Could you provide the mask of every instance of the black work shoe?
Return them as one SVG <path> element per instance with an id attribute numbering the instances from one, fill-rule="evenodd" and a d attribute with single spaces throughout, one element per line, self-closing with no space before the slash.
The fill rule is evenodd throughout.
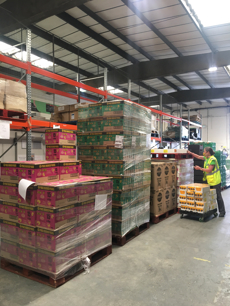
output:
<path id="1" fill-rule="evenodd" d="M 225 215 L 225 213 L 221 213 L 220 212 L 219 217 L 224 217 Z"/>

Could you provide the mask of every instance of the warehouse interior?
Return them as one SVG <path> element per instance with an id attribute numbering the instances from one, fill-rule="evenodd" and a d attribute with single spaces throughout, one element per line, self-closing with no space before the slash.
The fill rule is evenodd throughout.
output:
<path id="1" fill-rule="evenodd" d="M 2 166 L 0 188 L 0 237 L 4 243 L 0 245 L 1 266 L 0 271 L 0 306 L 71 305 L 159 305 L 194 306 L 229 305 L 229 280 L 230 276 L 228 214 L 230 175 L 230 34 L 229 0 L 161 0 L 52 0 L 46 1 L 25 0 L 21 3 L 16 0 L 0 0 L 0 160 Z M 13 259 L 13 269 L 9 264 L 5 245 L 12 235 L 3 236 L 3 223 L 7 220 L 1 208 L 13 198 L 1 192 L 1 184 L 8 181 L 9 176 L 4 175 L 4 167 L 11 167 L 9 163 L 25 163 L 29 161 L 65 161 L 47 157 L 47 129 L 73 130 L 76 135 L 74 157 L 69 157 L 68 162 L 76 162 L 77 168 L 82 162 L 82 169 L 78 176 L 88 176 L 93 180 L 103 180 L 109 184 L 109 177 L 113 177 L 113 195 L 109 194 L 107 200 L 111 205 L 112 224 L 118 223 L 116 214 L 122 213 L 117 194 L 124 194 L 125 201 L 133 196 L 127 211 L 133 218 L 131 223 L 124 222 L 125 230 L 118 239 L 112 230 L 111 243 L 117 240 L 117 245 L 112 245 L 111 254 L 88 269 L 87 260 L 80 258 L 85 271 L 67 281 L 67 275 L 60 275 L 66 280 L 52 286 L 33 280 L 33 272 L 43 273 L 35 269 L 28 270 L 23 266 L 22 277 Z M 186 186 L 187 198 L 182 196 L 180 186 L 203 182 L 203 173 L 193 168 L 206 164 L 200 163 L 188 151 L 200 155 L 209 147 L 216 153 L 215 157 L 220 167 L 222 195 L 225 204 L 226 214 L 224 218 L 217 217 L 218 207 L 215 193 L 204 187 L 204 193 L 210 193 L 210 213 L 206 219 L 184 216 L 182 203 L 188 203 L 190 189 Z M 103 146 L 108 158 L 108 164 L 113 163 L 112 147 L 119 148 L 124 168 L 121 173 L 113 171 L 107 172 L 94 166 L 107 159 L 97 146 Z M 122 127 L 113 127 L 113 134 L 125 135 L 103 143 L 89 142 L 84 135 L 109 133 L 113 119 L 122 120 Z M 11 108 L 7 107 L 9 90 L 3 93 L 2 81 L 6 87 L 16 83 L 21 86 L 25 103 L 22 108 L 18 99 Z M 167 206 L 163 213 L 155 207 L 151 210 L 160 196 L 160 191 L 169 188 L 176 193 L 174 206 Z M 160 163 L 161 170 L 176 167 L 177 175 L 168 182 L 155 187 L 155 174 Z M 114 181 L 118 177 L 133 176 L 132 188 L 115 190 Z M 103 106 L 118 100 L 124 107 L 120 113 L 110 109 L 104 112 Z M 100 115 L 90 117 L 90 110 L 101 104 Z M 27 112 L 27 117 L 14 113 L 14 117 L 4 118 L 6 112 Z M 142 135 L 146 144 L 138 152 L 137 143 Z M 104 123 L 91 125 L 91 131 L 83 123 L 99 120 Z M 129 145 L 124 131 L 128 128 L 131 136 Z M 147 181 L 147 185 L 138 182 L 138 177 Z M 142 220 L 138 220 L 140 211 L 144 211 Z M 135 235 L 129 242 L 127 237 L 130 233 Z M 28 205 L 27 194 L 22 203 Z M 146 225 L 143 233 L 137 228 Z M 32 225 L 37 233 L 36 221 Z M 138 207 L 137 200 L 141 203 L 142 197 L 144 202 Z M 56 257 L 65 258 L 57 252 Z M 22 242 L 17 241 L 18 250 Z M 143 169 L 136 167 L 143 163 Z M 134 222 L 137 232 L 133 232 Z M 38 213 L 36 206 L 32 211 Z M 11 176 L 10 182 L 16 179 Z M 205 183 L 210 185 L 206 177 Z"/>

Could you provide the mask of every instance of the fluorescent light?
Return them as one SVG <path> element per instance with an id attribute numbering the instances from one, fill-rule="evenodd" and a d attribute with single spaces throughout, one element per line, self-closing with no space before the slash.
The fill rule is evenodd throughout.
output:
<path id="1" fill-rule="evenodd" d="M 107 91 L 111 93 L 112 94 L 124 93 L 123 92 L 123 91 L 119 89 L 115 89 L 115 88 L 111 86 L 107 86 Z M 99 87 L 98 89 L 102 90 L 103 91 L 104 91 L 104 87 Z"/>
<path id="2" fill-rule="evenodd" d="M 230 1 L 228 0 L 184 0 L 185 3 L 190 4 L 192 8 L 197 16 L 203 27 L 206 27 L 218 25 L 230 23 L 230 13 L 229 15 L 230 7 Z M 191 9 L 190 10 L 190 15 L 194 15 Z"/>
<path id="3" fill-rule="evenodd" d="M 217 71 L 217 67 L 210 67 L 208 70 L 211 72 Z"/>
<path id="4" fill-rule="evenodd" d="M 14 47 L 10 45 L 0 41 L 0 52 L 7 55 L 11 55 L 12 57 L 17 59 L 19 60 L 26 61 L 27 57 L 27 52 L 25 51 L 21 52 L 19 48 Z M 53 66 L 53 64 L 52 62 L 41 58 L 32 54 L 31 53 L 31 58 L 32 64 L 40 68 L 45 69 L 49 68 Z"/>

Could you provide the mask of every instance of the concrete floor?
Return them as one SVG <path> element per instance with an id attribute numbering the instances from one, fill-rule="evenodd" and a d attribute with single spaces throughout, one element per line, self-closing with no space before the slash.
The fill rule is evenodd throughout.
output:
<path id="1" fill-rule="evenodd" d="M 229 205 L 230 189 L 223 192 L 227 213 L 226 218 L 216 218 L 204 223 L 187 219 L 180 219 L 180 215 L 175 215 L 157 225 L 153 225 L 150 229 L 123 247 L 113 247 L 113 254 L 91 268 L 90 273 L 86 275 L 81 274 L 58 289 L 54 289 L 18 276 L 0 269 L 0 306 L 76 306 L 130 306 L 197 306 L 209 306 L 213 305 L 224 306 L 230 306 L 230 212 Z"/>

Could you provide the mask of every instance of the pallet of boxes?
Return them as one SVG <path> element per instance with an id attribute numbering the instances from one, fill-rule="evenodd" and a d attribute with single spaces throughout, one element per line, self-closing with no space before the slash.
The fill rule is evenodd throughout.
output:
<path id="1" fill-rule="evenodd" d="M 79 109 L 78 132 L 78 147 L 79 157 L 82 161 L 82 170 L 84 175 L 104 175 L 113 177 L 112 218 L 112 228 L 113 242 L 119 245 L 123 245 L 130 239 L 149 227 L 150 209 L 150 189 L 151 175 L 150 171 L 151 121 L 151 111 L 137 104 L 126 101 L 119 100 L 115 101 L 91 104 L 87 107 L 83 107 Z"/>
<path id="2" fill-rule="evenodd" d="M 217 198 L 215 189 L 210 189 L 210 186 L 207 184 L 203 184 L 196 183 L 192 184 L 186 185 L 181 185 L 179 189 L 180 209 L 181 219 L 184 215 L 192 217 L 198 217 L 201 222 L 212 215 L 217 216 Z"/>
<path id="3" fill-rule="evenodd" d="M 27 100 L 26 87 L 24 84 L 14 81 L 3 79 L 0 78 L 0 109 L 3 109 L 11 111 L 23 112 L 27 113 Z"/>
<path id="4" fill-rule="evenodd" d="M 57 287 L 85 269 L 89 268 L 90 264 L 109 255 L 112 251 L 111 218 L 113 182 L 109 177 L 101 177 L 83 176 L 81 162 L 76 160 L 76 134 L 70 131 L 52 129 L 46 131 L 46 151 L 47 161 L 11 162 L 1 164 L 0 200 L 0 220 L 1 246 L 0 250 L 1 262 L 1 268 L 53 287 Z M 65 148 L 65 146 L 72 146 L 72 148 Z"/>
<path id="5" fill-rule="evenodd" d="M 156 224 L 172 215 L 176 213 L 177 201 L 177 191 L 176 187 L 177 181 L 177 165 L 175 161 L 161 161 L 156 160 L 151 162 L 151 203 L 150 207 L 151 215 L 151 222 Z"/>
<path id="6" fill-rule="evenodd" d="M 82 103 L 78 103 L 69 105 L 55 106 L 54 109 L 54 113 L 51 114 L 51 121 L 54 122 L 73 122 L 70 124 L 73 124 L 77 122 L 78 118 L 78 114 L 79 108 L 84 107 L 85 107 L 90 104 L 89 103 L 83 102 Z"/>

